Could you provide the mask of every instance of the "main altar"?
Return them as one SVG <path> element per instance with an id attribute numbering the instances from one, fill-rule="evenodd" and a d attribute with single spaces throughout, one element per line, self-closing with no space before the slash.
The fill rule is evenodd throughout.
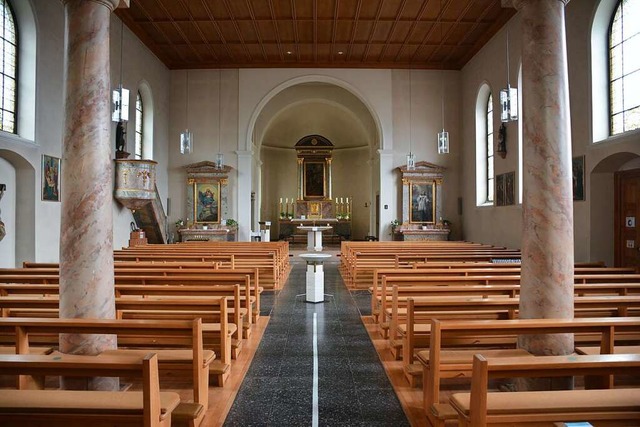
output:
<path id="1" fill-rule="evenodd" d="M 290 197 L 280 198 L 279 203 L 280 218 L 278 222 L 278 231 L 279 239 L 290 240 L 294 241 L 299 240 L 306 241 L 308 234 L 305 227 L 322 227 L 322 235 L 325 240 L 348 240 L 351 236 L 352 197 L 333 197 L 332 183 L 332 156 L 333 144 L 327 139 L 319 135 L 309 135 L 299 140 L 295 146 L 297 157 L 297 192 L 296 197 Z"/>

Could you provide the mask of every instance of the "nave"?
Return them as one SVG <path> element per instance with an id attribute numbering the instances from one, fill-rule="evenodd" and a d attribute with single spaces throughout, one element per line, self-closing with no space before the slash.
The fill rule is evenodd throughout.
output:
<path id="1" fill-rule="evenodd" d="M 333 252 L 333 259 L 325 264 L 325 290 L 327 294 L 325 303 L 311 304 L 304 302 L 305 282 L 305 263 L 294 254 L 291 273 L 288 282 L 275 299 L 267 328 L 224 425 L 229 426 L 267 425 L 282 426 L 316 425 L 383 426 L 409 426 L 408 422 L 360 316 L 360 311 L 338 272 L 338 260 Z"/>

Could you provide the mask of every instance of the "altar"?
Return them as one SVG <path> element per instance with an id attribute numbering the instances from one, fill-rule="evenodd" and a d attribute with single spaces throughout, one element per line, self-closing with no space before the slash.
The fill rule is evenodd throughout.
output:
<path id="1" fill-rule="evenodd" d="M 280 197 L 278 209 L 280 213 L 280 218 L 278 222 L 278 240 L 288 240 L 293 242 L 300 240 L 307 242 L 308 250 L 321 250 L 323 240 L 347 240 L 351 238 L 351 216 L 353 199 L 349 197 L 334 197 L 332 187 L 332 156 L 333 144 L 325 138 L 319 135 L 310 135 L 303 138 L 296 143 L 297 161 L 297 192 L 296 197 Z"/>

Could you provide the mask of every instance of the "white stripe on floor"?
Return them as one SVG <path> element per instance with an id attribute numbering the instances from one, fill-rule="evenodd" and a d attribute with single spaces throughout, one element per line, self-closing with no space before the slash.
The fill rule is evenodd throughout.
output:
<path id="1" fill-rule="evenodd" d="M 317 427 L 319 424 L 318 397 L 318 356 L 317 333 L 317 313 L 313 312 L 313 386 L 312 409 L 312 427 Z"/>

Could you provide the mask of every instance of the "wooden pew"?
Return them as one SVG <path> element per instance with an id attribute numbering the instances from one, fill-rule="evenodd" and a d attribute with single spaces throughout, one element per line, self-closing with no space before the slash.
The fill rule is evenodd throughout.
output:
<path id="1" fill-rule="evenodd" d="M 582 341 L 589 340 L 599 344 L 598 348 L 605 354 L 613 354 L 616 340 L 628 334 L 634 335 L 636 339 L 640 339 L 640 317 L 616 317 L 610 318 L 542 319 L 486 320 L 449 320 L 431 319 L 428 350 L 417 352 L 417 358 L 422 366 L 424 410 L 432 425 L 443 427 L 445 420 L 454 418 L 455 414 L 450 405 L 440 403 L 440 381 L 445 378 L 470 378 L 473 354 L 481 353 L 487 357 L 520 357 L 533 356 L 524 350 L 515 348 L 517 336 L 525 334 L 575 334 L 576 340 Z M 487 342 L 497 343 L 497 338 L 501 338 L 503 342 L 511 343 L 510 349 L 487 348 Z"/>
<path id="2" fill-rule="evenodd" d="M 509 298 L 491 297 L 487 298 L 475 297 L 465 298 L 442 296 L 424 297 L 408 298 L 407 319 L 405 324 L 399 324 L 398 329 L 403 338 L 402 347 L 403 368 L 407 379 L 411 385 L 417 385 L 417 379 L 421 372 L 418 365 L 414 364 L 416 349 L 427 347 L 430 337 L 430 323 L 432 319 L 451 318 L 452 312 L 457 319 L 471 319 L 481 316 L 499 319 L 517 319 L 519 304 L 519 298 Z M 640 296 L 608 296 L 587 296 L 574 298 L 575 315 L 579 317 L 622 317 L 640 314 Z M 493 340 L 490 344 L 506 344 Z"/>
<path id="3" fill-rule="evenodd" d="M 228 322 L 227 305 L 227 297 L 200 297 L 196 299 L 192 297 L 174 297 L 154 296 L 144 298 L 122 297 L 116 299 L 116 313 L 117 319 L 154 320 L 192 320 L 198 318 L 203 318 L 203 332 L 205 347 L 214 350 L 218 358 L 209 365 L 210 379 L 213 384 L 223 386 L 230 373 L 231 353 L 231 337 L 237 329 L 236 325 Z M 18 317 L 32 316 L 50 318 L 57 318 L 59 301 L 58 295 L 51 296 L 0 296 L 0 306 L 5 316 Z M 152 337 L 141 343 L 148 346 L 155 342 Z"/>
<path id="4" fill-rule="evenodd" d="M 608 374 L 638 376 L 640 372 L 640 355 L 552 356 L 529 358 L 486 358 L 479 354 L 474 356 L 473 363 L 471 393 L 457 393 L 451 396 L 450 402 L 458 414 L 458 425 L 478 427 L 487 426 L 536 426 L 546 423 L 578 421 L 585 421 L 600 425 L 640 425 L 640 388 L 630 388 L 517 392 L 490 392 L 488 382 L 494 378 L 531 377 L 583 376 Z"/>
<path id="5" fill-rule="evenodd" d="M 253 304 L 252 317 L 248 319 L 247 325 L 250 325 L 258 320 L 260 312 L 260 295 L 263 290 L 259 282 L 259 274 L 257 268 L 229 269 L 213 268 L 211 263 L 203 262 L 199 263 L 193 262 L 189 263 L 173 262 L 166 263 L 158 262 L 116 262 L 115 269 L 115 277 L 124 276 L 129 277 L 138 275 L 142 277 L 189 276 L 207 276 L 212 284 L 242 284 L 248 280 L 250 284 L 252 305 Z M 59 269 L 58 264 L 50 264 L 46 267 L 35 267 L 33 262 L 29 268 L 0 269 L 0 282 L 9 283 L 59 283 Z"/>
<path id="6" fill-rule="evenodd" d="M 214 363 L 215 352 L 204 349 L 202 325 L 201 319 L 152 321 L 145 320 L 71 319 L 49 318 L 0 318 L 0 338 L 3 343 L 11 343 L 18 354 L 30 354 L 33 341 L 40 342 L 44 339 L 52 343 L 58 342 L 59 333 L 90 334 L 112 334 L 117 336 L 119 349 L 103 352 L 100 356 L 113 356 L 124 355 L 141 357 L 152 350 L 157 353 L 161 372 L 167 372 L 189 378 L 193 385 L 193 399 L 197 407 L 190 410 L 193 415 L 188 421 L 195 426 L 201 421 L 208 406 L 208 384 L 210 365 Z M 26 378 L 21 378 L 19 388 L 26 388 L 29 384 L 41 389 L 43 385 Z M 181 403 L 178 412 L 184 413 L 183 409 L 192 407 Z M 139 349 L 133 350 L 126 348 L 132 346 Z M 140 349 L 143 345 L 147 349 Z"/>
<path id="7" fill-rule="evenodd" d="M 116 425 L 123 426 L 171 427 L 172 411 L 178 406 L 180 399 L 177 393 L 160 391 L 158 375 L 158 357 L 154 354 L 147 354 L 144 358 L 119 356 L 101 357 L 69 355 L 49 356 L 25 355 L 0 355 L 0 374 L 20 374 L 39 375 L 135 377 L 142 379 L 142 392 L 47 390 L 3 390 L 0 394 L 0 424 L 4 427 L 20 427 L 37 424 L 53 427 L 103 427 Z"/>

